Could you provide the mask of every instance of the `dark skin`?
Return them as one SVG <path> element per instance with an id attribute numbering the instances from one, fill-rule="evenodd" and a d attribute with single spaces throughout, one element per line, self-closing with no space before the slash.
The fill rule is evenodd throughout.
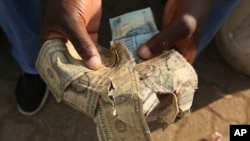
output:
<path id="1" fill-rule="evenodd" d="M 48 0 L 42 31 L 42 40 L 45 41 L 51 39 L 57 39 L 70 40 L 73 44 L 79 54 L 83 59 L 88 67 L 95 70 L 101 68 L 101 61 L 100 56 L 94 44 L 98 38 L 98 29 L 100 24 L 101 14 L 101 0 Z M 195 57 L 197 48 L 209 13 L 214 0 L 168 0 L 165 6 L 163 21 L 163 27 L 158 34 L 153 37 L 143 46 L 138 49 L 138 55 L 143 59 L 149 59 L 158 55 L 164 51 L 173 48 L 177 50 L 191 63 L 193 62 Z"/>
<path id="2" fill-rule="evenodd" d="M 101 67 L 101 60 L 98 52 L 94 43 L 96 43 L 98 39 L 98 31 L 100 23 L 101 15 L 101 0 L 48 0 L 44 20 L 42 31 L 42 40 L 45 41 L 51 39 L 62 39 L 66 41 L 69 40 L 71 41 L 79 55 L 82 57 L 88 67 L 95 70 Z"/>
<path id="3" fill-rule="evenodd" d="M 213 0 L 168 0 L 165 6 L 164 12 L 163 23 L 163 29 L 156 35 L 147 42 L 145 46 L 140 47 L 138 53 L 141 58 L 145 59 L 149 59 L 160 54 L 164 51 L 173 48 L 177 50 L 186 58 L 188 62 L 193 63 L 196 55 L 197 47 L 201 39 L 202 33 L 208 17 L 211 7 L 213 3 Z"/>

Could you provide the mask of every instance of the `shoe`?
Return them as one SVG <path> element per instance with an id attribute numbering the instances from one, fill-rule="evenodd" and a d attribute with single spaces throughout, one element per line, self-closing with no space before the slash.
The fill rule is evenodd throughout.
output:
<path id="1" fill-rule="evenodd" d="M 25 115 L 33 115 L 40 111 L 40 110 L 43 106 L 48 96 L 49 92 L 47 85 L 44 82 L 41 78 L 40 75 L 33 75 L 25 73 L 23 73 L 20 77 L 17 83 L 16 89 L 15 90 L 15 94 L 17 103 L 17 107 L 20 112 Z"/>

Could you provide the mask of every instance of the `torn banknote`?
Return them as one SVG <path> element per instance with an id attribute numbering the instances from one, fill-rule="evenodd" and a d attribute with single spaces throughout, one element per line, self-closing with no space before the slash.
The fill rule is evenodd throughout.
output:
<path id="1" fill-rule="evenodd" d="M 93 119 L 96 124 L 97 134 L 100 141 L 122 141 L 126 140 L 147 141 L 151 141 L 150 131 L 148 127 L 146 119 L 152 112 L 156 113 L 158 121 L 163 128 L 174 122 L 177 116 L 187 112 L 190 108 L 192 104 L 194 93 L 197 88 L 197 74 L 193 68 L 180 53 L 174 50 L 170 50 L 165 52 L 161 55 L 149 60 L 145 61 L 140 60 L 135 53 L 140 44 L 144 43 L 155 34 L 158 32 L 154 22 L 150 8 L 146 8 L 132 13 L 123 15 L 110 20 L 112 31 L 112 35 L 111 48 L 109 49 L 96 45 L 101 57 L 103 65 L 100 69 L 96 71 L 88 69 L 81 58 L 76 52 L 70 41 L 66 43 L 60 40 L 55 39 L 46 41 L 43 45 L 39 54 L 36 65 L 39 72 L 58 102 L 63 101 L 72 107 Z M 130 19 L 141 14 L 136 22 L 124 28 L 123 24 L 127 26 L 126 20 L 133 22 Z"/>

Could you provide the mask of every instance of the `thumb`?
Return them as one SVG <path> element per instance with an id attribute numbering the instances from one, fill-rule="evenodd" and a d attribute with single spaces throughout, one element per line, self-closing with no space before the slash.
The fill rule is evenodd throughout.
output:
<path id="1" fill-rule="evenodd" d="M 163 53 L 163 51 L 173 48 L 173 45 L 175 45 L 177 41 L 181 40 L 189 36 L 190 32 L 188 25 L 185 22 L 181 21 L 177 21 L 171 23 L 157 34 L 150 39 L 142 46 L 138 49 L 138 55 L 143 59 L 149 59 Z"/>
<path id="2" fill-rule="evenodd" d="M 66 29 L 66 33 L 68 37 L 69 40 L 71 41 L 79 55 L 80 55 L 85 62 L 87 66 L 88 67 L 95 70 L 100 68 L 102 63 L 101 64 L 101 59 L 99 54 L 94 43 L 90 37 L 86 29 L 86 28 L 79 27 L 75 26 L 70 26 L 70 28 Z"/>

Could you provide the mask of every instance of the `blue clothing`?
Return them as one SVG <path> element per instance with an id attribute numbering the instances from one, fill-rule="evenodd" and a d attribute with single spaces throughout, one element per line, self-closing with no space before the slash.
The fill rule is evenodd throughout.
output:
<path id="1" fill-rule="evenodd" d="M 27 73 L 34 74 L 38 74 L 38 73 L 35 67 L 35 62 L 41 46 L 39 35 L 40 25 L 40 0 L 27 0 L 23 1 L 19 0 L 0 0 L 0 26 L 3 30 L 10 41 L 12 45 L 12 54 L 13 56 L 19 64 L 22 70 Z M 198 49 L 198 55 L 212 39 L 226 19 L 235 8 L 239 4 L 240 0 L 215 0 L 207 22 L 203 36 Z"/>
<path id="2" fill-rule="evenodd" d="M 207 45 L 212 39 L 220 28 L 224 22 L 229 16 L 231 13 L 237 6 L 240 2 L 240 0 L 215 0 L 213 5 L 207 22 L 202 36 L 203 36 L 198 47 L 198 51 L 197 55 L 201 54 L 200 53 Z"/>
<path id="3" fill-rule="evenodd" d="M 12 55 L 18 63 L 23 71 L 30 74 L 38 74 L 38 73 L 35 67 L 35 62 L 41 46 L 40 41 L 39 33 L 40 29 L 40 0 L 0 0 L 0 26 L 5 33 L 7 37 L 11 43 L 12 47 Z"/>

